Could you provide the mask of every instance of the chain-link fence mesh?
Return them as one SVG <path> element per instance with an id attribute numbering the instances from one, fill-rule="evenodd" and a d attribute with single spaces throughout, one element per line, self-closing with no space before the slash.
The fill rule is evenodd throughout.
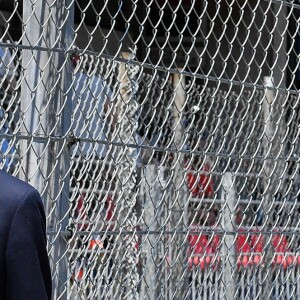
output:
<path id="1" fill-rule="evenodd" d="M 54 286 L 52 299 L 298 299 L 300 294 L 299 213 L 299 97 L 300 77 L 299 68 L 300 40 L 299 31 L 300 3 L 296 0 L 241 1 L 237 0 L 150 0 L 102 1 L 66 0 L 62 1 L 2 0 L 0 4 L 0 87 L 0 167 L 34 185 L 42 195 L 47 216 L 48 247 Z"/>

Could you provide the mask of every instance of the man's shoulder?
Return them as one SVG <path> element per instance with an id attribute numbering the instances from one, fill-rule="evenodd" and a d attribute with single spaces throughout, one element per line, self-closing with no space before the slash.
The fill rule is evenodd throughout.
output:
<path id="1" fill-rule="evenodd" d="M 1 170 L 0 171 L 0 201 L 9 201 L 11 204 L 16 201 L 17 202 L 21 201 L 26 195 L 31 194 L 36 194 L 38 195 L 37 191 L 30 185 L 27 183 Z"/>

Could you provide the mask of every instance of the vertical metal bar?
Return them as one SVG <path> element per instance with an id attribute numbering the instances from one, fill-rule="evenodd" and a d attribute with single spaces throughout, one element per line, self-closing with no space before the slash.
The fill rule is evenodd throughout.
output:
<path id="1" fill-rule="evenodd" d="M 171 256 L 170 258 L 172 267 L 171 274 L 171 285 L 170 296 L 179 299 L 183 299 L 185 292 L 186 274 L 187 252 L 186 239 L 184 235 L 176 234 L 176 230 L 185 230 L 187 227 L 187 221 L 188 195 L 186 190 L 184 166 L 184 155 L 178 152 L 174 157 L 172 166 L 174 191 L 172 202 L 168 205 L 172 211 L 171 218 L 171 229 L 174 230 L 174 236 L 170 238 L 175 242 L 171 242 Z M 184 137 L 182 121 L 183 121 L 183 111 L 186 99 L 185 86 L 185 77 L 180 74 L 173 74 L 173 90 L 175 94 L 173 110 L 173 122 L 172 126 L 174 131 L 174 145 L 178 151 L 184 148 Z"/>
<path id="2" fill-rule="evenodd" d="M 24 26 L 23 45 L 31 47 L 31 50 L 22 50 L 22 63 L 24 70 L 24 79 L 22 82 L 21 90 L 22 134 L 32 138 L 32 140 L 22 142 L 21 155 L 23 162 L 22 175 L 42 193 L 44 200 L 49 194 L 47 191 L 48 187 L 49 173 L 53 167 L 53 161 L 51 153 L 51 142 L 50 137 L 55 132 L 54 128 L 55 116 L 53 113 L 55 110 L 55 105 L 59 95 L 56 83 L 56 77 L 59 76 L 51 66 L 57 66 L 59 62 L 59 55 L 50 51 L 35 50 L 33 46 L 39 46 L 49 48 L 55 46 L 55 38 L 58 34 L 55 28 L 48 19 L 50 11 L 49 7 L 46 2 L 33 2 L 29 0 L 23 1 L 23 14 Z M 50 197 L 49 201 L 54 200 Z M 39 136 L 42 139 L 38 140 Z"/>
<path id="3" fill-rule="evenodd" d="M 138 191 L 136 189 L 136 162 L 137 158 L 134 151 L 136 150 L 124 145 L 117 155 L 116 161 L 120 162 L 120 174 L 119 185 L 120 191 L 116 206 L 119 218 L 118 223 L 120 227 L 120 232 L 125 231 L 135 231 L 137 226 L 136 201 Z M 135 143 L 134 137 L 137 126 L 137 113 L 138 105 L 134 94 L 136 89 L 133 69 L 127 64 L 121 62 L 118 79 L 120 86 L 120 106 L 119 120 L 120 126 L 119 137 L 123 143 Z M 138 289 L 139 277 L 137 266 L 138 255 L 136 247 L 138 241 L 136 233 L 135 234 L 119 235 L 121 251 L 118 254 L 120 258 L 120 275 L 119 282 L 121 286 L 121 291 L 118 296 L 123 299 L 137 300 L 139 297 Z M 128 61 L 132 58 L 132 54 L 128 53 L 122 53 L 122 57 Z"/>
<path id="4" fill-rule="evenodd" d="M 285 107 L 282 102 L 284 101 L 277 88 L 286 88 L 287 72 L 287 30 L 288 26 L 287 9 L 283 2 L 279 2 L 273 5 L 274 13 L 273 17 L 275 30 L 273 32 L 273 58 L 271 70 L 271 77 L 268 76 L 264 77 L 265 92 L 265 96 L 263 100 L 263 112 L 265 133 L 263 146 L 264 156 L 264 172 L 266 176 L 264 183 L 263 211 L 265 215 L 264 221 L 264 225 L 262 230 L 267 231 L 274 226 L 272 218 L 274 210 L 273 199 L 280 190 L 284 195 L 284 173 L 283 173 L 285 162 L 276 160 L 279 155 L 284 155 L 286 148 L 284 141 L 285 131 L 285 121 L 286 116 Z M 274 252 L 272 241 L 272 235 L 265 239 L 265 271 L 266 277 L 263 292 L 264 300 L 272 294 L 272 260 Z"/>
<path id="5" fill-rule="evenodd" d="M 156 290 L 156 282 L 157 264 L 158 266 L 157 257 L 157 248 L 156 235 L 152 234 L 146 234 L 145 239 L 143 242 L 143 251 L 145 258 L 145 267 L 143 271 L 144 276 L 142 284 L 144 293 L 139 295 L 145 299 L 152 300 L 157 299 Z M 144 222 L 145 230 L 156 232 L 157 228 L 157 205 L 159 201 L 159 196 L 157 192 L 158 189 L 157 178 L 155 170 L 155 165 L 147 165 L 144 171 L 145 181 L 145 189 L 143 211 L 144 209 Z"/>
<path id="6" fill-rule="evenodd" d="M 236 274 L 235 269 L 236 262 L 235 245 L 235 237 L 231 234 L 235 229 L 235 212 L 236 194 L 234 186 L 234 182 L 232 173 L 226 171 L 222 178 L 222 191 L 221 200 L 223 201 L 222 216 L 222 228 L 224 231 L 224 236 L 222 240 L 222 284 L 223 286 L 221 291 L 222 295 L 222 299 L 227 299 L 229 300 L 234 299 L 235 289 L 235 278 Z M 227 230 L 230 234 L 226 234 Z"/>
<path id="7" fill-rule="evenodd" d="M 63 74 L 61 85 L 62 86 L 61 105 L 65 107 L 62 112 L 62 116 L 61 135 L 64 139 L 60 143 L 59 149 L 62 149 L 59 166 L 61 167 L 57 170 L 60 175 L 56 177 L 60 179 L 61 193 L 59 198 L 58 209 L 58 214 L 59 230 L 66 232 L 69 221 L 69 208 L 70 204 L 69 200 L 70 194 L 70 172 L 71 166 L 70 149 L 71 143 L 69 139 L 71 130 L 72 97 L 73 92 L 71 88 L 72 84 L 72 79 L 73 69 L 71 59 L 67 51 L 71 49 L 74 43 L 74 7 L 75 5 L 73 0 L 64 0 L 65 4 L 64 12 L 63 13 L 65 22 L 62 28 L 62 38 L 61 45 L 65 52 L 61 57 L 61 62 L 60 66 L 64 66 L 62 70 L 62 76 Z M 55 259 L 58 263 L 59 276 L 57 293 L 56 297 L 62 300 L 69 299 L 69 293 L 68 288 L 69 280 L 68 261 L 66 236 L 60 235 L 57 239 L 56 243 L 58 250 Z M 62 254 L 65 259 L 60 259 Z"/>
<path id="8" fill-rule="evenodd" d="M 274 103 L 274 85 L 272 77 L 264 77 L 264 83 L 266 87 L 264 96 L 262 104 L 263 112 L 264 128 L 265 134 L 263 140 L 263 154 L 265 158 L 263 162 L 263 166 L 265 177 L 263 184 L 263 201 L 262 205 L 264 217 L 264 223 L 263 221 L 262 231 L 267 231 L 272 222 L 272 190 L 274 186 L 274 179 L 271 178 L 274 171 L 273 166 L 273 162 L 265 157 L 270 157 L 270 153 L 275 149 L 272 146 L 273 127 L 272 122 L 272 111 Z M 265 238 L 264 259 L 265 261 L 264 268 L 266 276 L 265 277 L 263 292 L 264 299 L 268 299 L 272 289 L 272 260 L 273 256 L 272 241 L 272 235 Z"/>
<path id="9" fill-rule="evenodd" d="M 21 134 L 28 136 L 32 139 L 21 141 L 20 150 L 22 161 L 23 171 L 20 175 L 37 188 L 40 192 L 44 201 L 48 224 L 48 228 L 64 231 L 68 221 L 67 217 L 69 188 L 69 174 L 70 165 L 66 139 L 59 141 L 51 137 L 65 136 L 70 127 L 69 123 L 70 117 L 66 117 L 66 111 L 70 112 L 67 103 L 71 101 L 66 93 L 70 78 L 70 66 L 64 63 L 67 58 L 66 53 L 62 51 L 54 52 L 50 48 L 57 48 L 67 51 L 72 43 L 73 9 L 74 4 L 71 0 L 66 0 L 62 3 L 57 1 L 50 4 L 46 1 L 37 1 L 23 0 L 23 12 L 24 30 L 22 44 L 31 48 L 22 51 L 22 64 L 24 71 L 21 89 L 21 111 L 22 121 Z M 67 282 L 66 259 L 66 245 L 63 236 L 59 235 L 50 240 L 49 247 L 51 258 L 54 286 L 53 297 L 57 299 L 67 299 L 66 286 Z M 65 108 L 62 116 L 61 107 Z M 35 46 L 43 47 L 35 50 Z"/>

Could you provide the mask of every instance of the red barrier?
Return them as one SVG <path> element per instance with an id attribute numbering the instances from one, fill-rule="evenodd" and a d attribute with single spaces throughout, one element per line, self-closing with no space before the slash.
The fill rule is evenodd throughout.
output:
<path id="1" fill-rule="evenodd" d="M 241 232 L 240 232 L 237 237 L 236 242 L 236 247 L 237 259 L 238 267 L 243 266 L 243 267 L 247 267 L 248 265 L 252 265 L 252 259 L 251 255 L 248 255 L 251 253 L 251 249 L 250 245 L 248 241 L 247 235 Z"/>
<path id="2" fill-rule="evenodd" d="M 214 193 L 213 186 L 213 181 L 212 177 L 210 173 L 211 172 L 210 167 L 208 163 L 204 163 L 200 172 L 196 172 L 193 167 L 191 168 L 190 172 L 187 173 L 187 186 L 193 197 L 197 197 L 201 198 L 204 194 L 205 197 L 213 197 Z"/>
<path id="3" fill-rule="evenodd" d="M 188 236 L 190 248 L 190 256 L 188 260 L 190 267 L 195 266 L 199 266 L 202 270 L 209 266 L 215 268 L 220 260 L 217 255 L 218 248 L 219 246 L 219 242 L 220 238 L 216 235 L 208 237 L 207 235 L 200 234 L 192 234 Z"/>
<path id="4" fill-rule="evenodd" d="M 288 254 L 290 253 L 288 246 L 287 237 L 279 233 L 280 234 L 273 236 L 272 240 L 272 244 L 274 249 L 275 255 L 273 261 L 273 265 L 281 266 L 285 269 L 289 266 L 296 264 L 297 262 L 296 256 L 292 254 Z"/>
<path id="5" fill-rule="evenodd" d="M 263 257 L 264 239 L 262 235 L 260 235 L 257 231 L 257 234 L 255 234 L 251 235 L 251 245 L 254 253 L 253 258 L 253 264 L 256 266 L 261 265 L 263 261 Z"/>
<path id="6" fill-rule="evenodd" d="M 249 234 L 244 230 L 240 228 L 236 241 L 237 264 L 239 268 L 242 267 L 259 266 L 263 264 L 264 260 L 264 237 L 257 231 L 253 231 Z M 203 269 L 217 265 L 220 260 L 217 253 L 220 245 L 220 237 L 217 235 L 212 236 L 192 234 L 187 237 L 190 245 L 190 252 L 189 263 L 190 267 L 193 265 L 199 266 Z M 300 255 L 292 254 L 288 246 L 287 237 L 281 234 L 278 229 L 278 234 L 275 234 L 272 239 L 272 245 L 274 253 L 274 257 L 272 263 L 275 266 L 280 266 L 285 269 L 290 266 L 300 265 Z"/>

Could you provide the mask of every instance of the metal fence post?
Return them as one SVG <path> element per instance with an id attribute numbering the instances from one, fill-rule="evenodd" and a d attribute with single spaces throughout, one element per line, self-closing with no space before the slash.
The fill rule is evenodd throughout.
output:
<path id="1" fill-rule="evenodd" d="M 145 236 L 142 242 L 142 251 L 145 263 L 143 265 L 143 278 L 141 291 L 140 296 L 148 300 L 157 300 L 157 293 L 157 268 L 158 264 L 159 264 L 157 260 L 158 256 L 158 242 L 156 241 L 157 235 L 152 234 L 159 229 L 157 225 L 157 221 L 159 218 L 159 204 L 160 196 L 158 184 L 156 180 L 158 175 L 155 171 L 156 169 L 154 163 L 145 167 L 143 174 L 144 178 L 144 193 L 141 197 L 144 199 L 143 208 L 144 214 L 143 221 L 145 226 L 144 230 L 152 232 Z"/>
<path id="2" fill-rule="evenodd" d="M 174 99 L 172 127 L 174 131 L 173 134 L 173 143 L 177 149 L 172 160 L 173 165 L 171 169 L 173 180 L 173 189 L 172 194 L 173 198 L 169 204 L 169 207 L 172 212 L 171 217 L 171 231 L 175 231 L 171 235 L 171 239 L 173 242 L 169 244 L 171 248 L 170 255 L 170 262 L 172 266 L 170 281 L 171 290 L 170 288 L 170 297 L 175 297 L 175 299 L 183 299 L 185 292 L 185 283 L 187 268 L 187 254 L 186 239 L 185 235 L 181 233 L 177 233 L 177 231 L 183 231 L 187 229 L 187 219 L 188 197 L 186 189 L 185 179 L 186 175 L 184 169 L 184 155 L 180 151 L 184 148 L 184 144 L 183 119 L 183 112 L 186 99 L 185 84 L 185 77 L 181 74 L 174 73 L 173 76 L 173 83 Z"/>
<path id="3" fill-rule="evenodd" d="M 70 171 L 71 167 L 70 148 L 72 144 L 71 137 L 71 130 L 72 96 L 72 76 L 73 73 L 70 55 L 66 52 L 71 50 L 74 42 L 74 7 L 75 5 L 73 0 L 65 0 L 65 9 L 64 14 L 65 18 L 65 22 L 62 28 L 62 48 L 65 52 L 63 56 L 61 56 L 61 67 L 63 64 L 62 75 L 62 97 L 61 102 L 64 107 L 62 114 L 62 118 L 61 135 L 64 139 L 61 141 L 59 149 L 63 149 L 60 159 L 60 169 L 58 169 L 60 176 L 57 177 L 60 178 L 62 187 L 58 205 L 59 210 L 58 214 L 59 218 L 59 229 L 61 233 L 57 241 L 53 240 L 57 244 L 56 248 L 60 251 L 55 251 L 57 256 L 57 261 L 59 265 L 58 269 L 59 273 L 58 290 L 56 297 L 61 297 L 58 299 L 69 299 L 68 284 L 70 275 L 68 270 L 69 266 L 67 264 L 69 263 L 67 255 L 68 248 L 67 247 L 66 234 L 69 221 L 69 213 L 70 181 Z M 65 256 L 63 260 L 60 256 L 61 254 Z M 64 293 L 60 292 L 64 289 Z"/>
<path id="4" fill-rule="evenodd" d="M 236 194 L 234 186 L 234 179 L 232 173 L 228 172 L 225 172 L 222 178 L 222 193 L 221 197 L 222 203 L 222 230 L 224 230 L 224 235 L 222 239 L 222 283 L 223 287 L 221 293 L 224 299 L 228 299 L 229 300 L 234 299 L 235 289 L 235 268 L 236 264 L 235 241 L 235 235 L 233 234 L 235 231 L 235 214 Z"/>
<path id="5" fill-rule="evenodd" d="M 37 2 L 25 0 L 23 6 L 24 33 L 22 43 L 29 49 L 23 49 L 22 56 L 23 78 L 21 88 L 21 135 L 27 138 L 21 142 L 20 151 L 22 161 L 22 171 L 20 175 L 38 189 L 44 201 L 47 218 L 48 233 L 52 231 L 49 245 L 50 261 L 52 265 L 53 287 L 53 298 L 58 299 L 67 299 L 67 286 L 66 243 L 62 234 L 68 222 L 69 175 L 70 165 L 70 159 L 66 135 L 70 128 L 70 98 L 67 93 L 70 79 L 70 64 L 66 63 L 67 53 L 73 42 L 73 11 L 74 5 L 73 1 L 66 0 L 62 3 L 57 1 L 49 4 L 45 1 Z"/>
<path id="6" fill-rule="evenodd" d="M 272 219 L 271 221 L 273 208 L 272 199 L 272 191 L 274 187 L 275 181 L 272 177 L 274 170 L 273 161 L 269 161 L 271 160 L 266 157 L 270 157 L 270 153 L 273 153 L 274 150 L 273 143 L 274 136 L 272 120 L 272 110 L 274 110 L 274 87 L 273 78 L 266 76 L 264 79 L 265 89 L 264 96 L 262 104 L 263 122 L 265 134 L 263 140 L 263 157 L 264 155 L 263 168 L 264 172 L 263 191 L 262 206 L 264 217 L 262 231 L 265 232 L 271 227 Z M 272 290 L 272 271 L 271 273 L 273 253 L 272 248 L 272 235 L 266 236 L 264 234 L 265 249 L 264 247 L 265 261 L 264 270 L 266 275 L 264 279 L 264 283 L 263 296 L 267 300 Z"/>
<path id="7" fill-rule="evenodd" d="M 137 267 L 138 255 L 136 247 L 138 240 L 136 232 L 137 220 L 136 209 L 135 209 L 138 191 L 136 185 L 137 169 L 136 171 L 137 155 L 137 151 L 129 145 L 124 145 L 116 155 L 116 161 L 120 164 L 119 189 L 119 196 L 116 205 L 116 209 L 118 212 L 118 218 L 117 222 L 120 235 L 117 239 L 121 240 L 120 245 L 119 262 L 119 282 L 121 290 L 117 296 L 123 299 L 137 300 L 139 298 L 138 291 L 139 277 Z M 120 90 L 119 94 L 120 98 L 119 122 L 119 136 L 122 142 L 126 144 L 134 144 L 137 125 L 137 113 L 138 105 L 135 96 L 136 89 L 135 82 L 135 71 L 134 67 L 130 66 L 130 59 L 133 58 L 131 53 L 122 53 L 122 57 L 129 61 L 129 64 L 121 63 L 118 76 L 118 81 L 120 85 Z"/>

